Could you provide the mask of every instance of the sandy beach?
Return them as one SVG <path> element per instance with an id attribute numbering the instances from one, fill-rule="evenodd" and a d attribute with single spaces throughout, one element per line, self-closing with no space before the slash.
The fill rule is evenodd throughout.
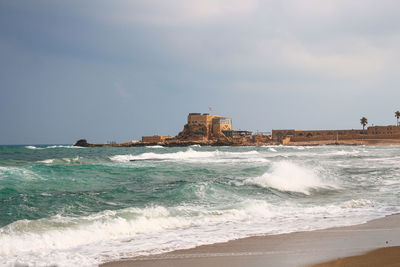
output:
<path id="1" fill-rule="evenodd" d="M 326 229 L 307 232 L 300 232 L 285 234 L 245 238 L 217 244 L 201 246 L 191 249 L 181 250 L 163 254 L 136 258 L 107 263 L 100 266 L 107 267 L 140 266 L 227 266 L 231 267 L 238 266 L 310 266 L 316 264 L 325 263 L 317 266 L 377 266 L 399 266 L 400 244 L 400 215 L 392 215 L 359 225 Z M 363 255 L 356 257 L 350 257 L 355 255 Z"/>

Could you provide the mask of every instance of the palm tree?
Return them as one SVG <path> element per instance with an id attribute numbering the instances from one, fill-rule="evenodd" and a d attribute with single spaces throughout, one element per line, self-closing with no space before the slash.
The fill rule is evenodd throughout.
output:
<path id="1" fill-rule="evenodd" d="M 363 131 L 365 128 L 365 127 L 368 123 L 368 121 L 366 117 L 362 117 L 360 120 L 361 125 L 363 126 Z"/>
<path id="2" fill-rule="evenodd" d="M 399 126 L 399 125 L 400 111 L 396 111 L 395 114 L 396 119 L 397 117 L 397 126 Z"/>

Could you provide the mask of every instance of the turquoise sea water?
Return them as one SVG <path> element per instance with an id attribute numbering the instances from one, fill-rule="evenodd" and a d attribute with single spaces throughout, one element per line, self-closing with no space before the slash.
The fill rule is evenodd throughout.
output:
<path id="1" fill-rule="evenodd" d="M 45 146 L 0 146 L 0 265 L 26 264 L 36 266 L 55 264 L 62 266 L 94 266 L 102 262 L 128 257 L 158 253 L 255 235 L 272 234 L 356 224 L 400 211 L 400 147 L 349 147 L 341 146 L 295 147 L 278 146 L 270 147 L 208 147 L 164 148 L 159 146 L 138 148 L 77 148 L 66 145 L 49 145 Z"/>

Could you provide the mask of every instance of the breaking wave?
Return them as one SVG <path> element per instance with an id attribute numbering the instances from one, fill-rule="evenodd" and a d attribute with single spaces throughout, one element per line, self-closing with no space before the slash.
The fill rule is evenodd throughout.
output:
<path id="1" fill-rule="evenodd" d="M 255 217 L 260 218 L 272 216 L 269 203 L 263 203 L 245 204 L 225 210 L 207 210 L 203 208 L 182 206 L 168 208 L 161 206 L 156 206 L 144 208 L 130 208 L 114 211 L 107 210 L 93 215 L 82 217 L 64 217 L 59 215 L 48 218 L 36 220 L 20 220 L 0 229 L 0 256 L 13 255 L 15 261 L 26 263 L 42 262 L 46 258 L 46 265 L 56 264 L 60 266 L 85 265 L 94 265 L 105 261 L 93 247 L 104 251 L 107 256 L 106 260 L 118 259 L 121 253 L 133 253 L 132 256 L 170 251 L 182 246 L 181 242 L 173 236 L 163 235 L 164 232 L 177 230 L 185 240 L 184 248 L 195 247 L 199 243 L 210 243 L 226 241 L 234 236 L 240 236 L 240 232 L 208 237 L 192 236 L 193 231 L 190 227 L 203 226 L 208 226 L 210 230 L 222 231 L 218 225 L 226 221 L 237 222 L 245 220 L 251 220 Z M 78 248 L 81 252 L 80 257 L 63 258 L 63 254 L 70 253 Z M 109 243 L 115 244 L 114 251 L 110 251 Z M 141 240 L 146 240 L 148 244 L 144 248 Z"/>
<path id="2" fill-rule="evenodd" d="M 44 265 L 71 266 L 95 266 L 103 262 L 120 259 L 122 257 L 132 257 L 166 252 L 174 250 L 194 247 L 200 244 L 211 244 L 248 236 L 269 233 L 285 233 L 294 231 L 318 229 L 336 225 L 345 225 L 364 222 L 359 218 L 355 217 L 351 220 L 321 220 L 321 212 L 328 216 L 344 214 L 355 207 L 361 209 L 374 203 L 361 199 L 333 205 L 301 208 L 292 204 L 287 204 L 283 206 L 274 206 L 265 201 L 258 200 L 245 200 L 232 205 L 228 208 L 212 209 L 196 206 L 177 206 L 173 207 L 153 206 L 142 208 L 129 208 L 112 211 L 108 210 L 88 216 L 76 217 L 65 217 L 60 215 L 36 220 L 22 220 L 14 222 L 0 229 L 0 265 L 5 264 L 4 259 L 10 264 L 18 263 L 35 265 L 39 262 Z M 288 217 L 296 218 L 289 222 L 284 219 Z M 276 227 L 282 224 L 286 227 Z"/>
<path id="3" fill-rule="evenodd" d="M 329 154 L 334 155 L 341 156 L 350 155 L 356 155 L 360 153 L 360 151 L 355 150 L 351 151 L 339 150 L 340 151 L 336 151 Z"/>
<path id="4" fill-rule="evenodd" d="M 25 148 L 33 150 L 51 149 L 58 148 L 67 148 L 76 149 L 83 148 L 85 147 L 81 147 L 70 145 L 57 145 L 45 146 L 41 147 L 43 146 L 36 147 L 38 146 L 34 146 L 28 145 L 30 146 L 25 146 Z"/>
<path id="5" fill-rule="evenodd" d="M 0 165 L 0 179 L 12 177 L 10 178 L 21 178 L 24 180 L 43 180 L 43 177 L 28 168 L 22 167 L 16 167 L 12 166 L 6 167 L 1 167 Z"/>
<path id="6" fill-rule="evenodd" d="M 213 151 L 196 151 L 189 147 L 186 151 L 180 151 L 172 153 L 157 153 L 149 152 L 137 155 L 127 154 L 129 155 L 117 155 L 109 157 L 111 160 L 117 162 L 142 161 L 148 161 L 153 160 L 157 161 L 166 160 L 175 161 L 173 160 L 188 161 L 202 161 L 211 162 L 216 161 L 220 162 L 231 161 L 243 161 L 268 162 L 268 160 L 262 157 L 260 157 L 260 153 L 256 151 L 240 152 L 225 152 L 217 150 Z"/>
<path id="7" fill-rule="evenodd" d="M 40 147 L 30 146 L 25 146 L 25 148 L 33 150 L 40 149 L 46 149 L 44 147 Z"/>
<path id="8" fill-rule="evenodd" d="M 79 156 L 72 158 L 62 158 L 48 159 L 40 161 L 38 161 L 38 163 L 49 164 L 79 164 L 86 163 L 85 159 Z M 92 163 L 93 161 L 92 159 L 91 161 L 87 161 L 88 163 Z"/>
<path id="9" fill-rule="evenodd" d="M 287 161 L 281 161 L 272 164 L 272 166 L 269 171 L 258 177 L 246 179 L 246 183 L 250 184 L 254 184 L 263 187 L 269 188 L 273 188 L 281 191 L 296 192 L 305 194 L 309 196 L 312 189 L 323 188 L 333 188 L 337 186 L 327 183 L 321 179 L 318 172 L 313 169 L 297 165 L 297 164 Z"/>
<path id="10" fill-rule="evenodd" d="M 152 146 L 146 146 L 146 148 L 166 148 L 160 145 L 154 145 Z"/>

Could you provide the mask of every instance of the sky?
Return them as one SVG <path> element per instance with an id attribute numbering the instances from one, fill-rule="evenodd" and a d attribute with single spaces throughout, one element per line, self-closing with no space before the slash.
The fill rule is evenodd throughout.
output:
<path id="1" fill-rule="evenodd" d="M 275 129 L 361 129 L 360 118 L 366 116 L 370 125 L 395 124 L 394 112 L 400 109 L 399 71 L 400 67 L 400 1 L 394 0 L 280 0 L 200 0 L 129 0 L 64 1 L 44 0 L 0 0 L 0 144 L 71 144 L 82 137 L 93 143 L 118 142 L 140 139 L 142 135 L 177 135 L 183 128 L 189 112 L 210 112 L 232 118 L 233 129 L 268 131 Z"/>

